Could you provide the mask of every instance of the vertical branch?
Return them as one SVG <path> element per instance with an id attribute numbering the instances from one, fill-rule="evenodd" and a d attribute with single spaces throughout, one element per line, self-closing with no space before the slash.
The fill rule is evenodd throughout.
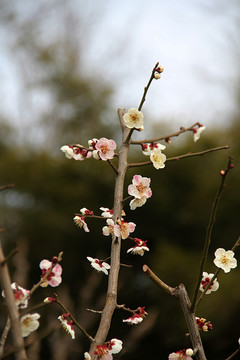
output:
<path id="1" fill-rule="evenodd" d="M 94 353 L 96 346 L 101 344 L 105 341 L 110 328 L 112 316 L 117 304 L 117 299 L 118 279 L 120 264 L 121 237 L 117 238 L 114 234 L 112 237 L 111 254 L 111 267 L 108 280 L 108 286 L 106 303 L 104 308 L 102 312 L 100 323 L 95 337 L 95 342 L 91 345 L 89 353 L 94 360 Z M 127 159 L 129 147 L 129 135 L 131 130 L 126 127 L 123 120 L 124 109 L 118 109 L 118 115 L 122 130 L 122 144 L 119 151 L 119 157 L 118 170 L 116 178 L 115 187 L 114 200 L 113 215 L 113 219 L 115 223 L 118 218 L 121 218 L 124 184 L 125 175 L 127 170 Z"/>
<path id="2" fill-rule="evenodd" d="M 191 303 L 184 285 L 180 284 L 175 290 L 175 296 L 179 299 L 184 315 L 188 328 L 191 340 L 192 345 L 195 350 L 196 347 L 197 351 L 197 352 L 195 356 L 197 360 L 207 360 L 203 347 L 196 321 L 195 314 L 191 309 Z"/>
<path id="3" fill-rule="evenodd" d="M 19 319 L 18 309 L 15 303 L 13 292 L 11 288 L 11 281 L 8 269 L 7 263 L 6 263 L 1 244 L 1 240 L 0 243 L 0 278 L 3 291 L 4 289 L 5 299 L 11 323 L 14 345 L 16 348 L 15 356 L 16 360 L 27 360 L 27 356 L 24 347 L 24 341 L 21 333 L 21 329 Z"/>

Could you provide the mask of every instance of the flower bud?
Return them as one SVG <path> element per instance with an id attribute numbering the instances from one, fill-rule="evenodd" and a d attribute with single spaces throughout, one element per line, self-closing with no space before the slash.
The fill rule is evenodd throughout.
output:
<path id="1" fill-rule="evenodd" d="M 160 73 L 156 72 L 154 75 L 155 80 L 156 79 L 160 79 L 161 77 Z"/>
<path id="2" fill-rule="evenodd" d="M 193 354 L 193 350 L 190 348 L 188 348 L 185 353 L 186 353 L 187 356 L 192 356 Z"/>
<path id="3" fill-rule="evenodd" d="M 57 301 L 56 300 L 56 299 L 52 297 L 48 297 L 46 298 L 42 301 L 46 304 L 49 304 Z"/>

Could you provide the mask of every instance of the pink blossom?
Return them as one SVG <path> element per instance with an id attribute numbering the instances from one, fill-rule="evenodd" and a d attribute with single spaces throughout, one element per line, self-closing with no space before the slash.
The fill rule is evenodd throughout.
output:
<path id="1" fill-rule="evenodd" d="M 128 253 L 130 252 L 135 255 L 137 254 L 143 256 L 145 251 L 149 251 L 149 249 L 146 245 L 147 240 L 145 241 L 142 240 L 137 238 L 135 238 L 133 239 L 136 244 L 134 247 L 128 249 L 127 252 Z"/>
<path id="2" fill-rule="evenodd" d="M 87 224 L 84 219 L 86 218 L 83 215 L 82 217 L 78 215 L 76 215 L 73 219 L 76 225 L 81 228 L 83 227 L 83 228 L 85 232 L 89 232 L 90 230 L 88 228 Z"/>
<path id="3" fill-rule="evenodd" d="M 134 175 L 132 182 L 133 183 L 128 186 L 128 194 L 135 197 L 135 198 L 140 199 L 144 198 L 148 198 L 152 196 L 152 192 L 150 186 L 151 179 L 146 177 L 142 177 L 141 175 Z"/>
<path id="4" fill-rule="evenodd" d="M 53 287 L 55 287 L 59 285 L 62 281 L 61 275 L 62 273 L 62 269 L 61 265 L 57 263 L 58 264 L 52 265 L 54 264 L 50 261 L 45 259 L 41 261 L 39 265 L 42 271 L 42 273 L 41 277 L 43 278 L 50 269 L 52 268 L 51 272 L 43 282 L 41 285 L 43 287 L 50 285 Z"/>
<path id="5" fill-rule="evenodd" d="M 117 222 L 118 223 L 114 225 L 114 232 L 115 236 L 120 237 L 121 235 L 122 239 L 124 239 L 128 238 L 130 233 L 131 233 L 135 230 L 136 224 L 135 224 L 132 222 L 126 222 L 122 219 L 118 219 Z"/>
<path id="6" fill-rule="evenodd" d="M 95 146 L 96 149 L 100 158 L 105 161 L 114 157 L 114 150 L 116 149 L 116 145 L 115 141 L 110 139 L 110 140 L 103 137 L 104 138 L 100 138 Z"/>
<path id="7" fill-rule="evenodd" d="M 15 282 L 11 284 L 11 287 L 13 291 L 15 302 L 15 303 L 18 307 L 22 309 L 27 307 L 28 305 L 28 295 L 30 292 L 30 291 L 25 289 L 20 286 Z M 4 291 L 2 291 L 2 296 L 5 297 Z"/>

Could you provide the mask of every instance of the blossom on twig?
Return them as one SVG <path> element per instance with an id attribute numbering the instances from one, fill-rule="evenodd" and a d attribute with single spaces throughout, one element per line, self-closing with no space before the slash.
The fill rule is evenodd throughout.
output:
<path id="1" fill-rule="evenodd" d="M 103 261 L 96 258 L 88 257 L 86 258 L 91 262 L 91 266 L 96 270 L 99 272 L 104 272 L 107 276 L 108 274 L 108 270 L 110 269 L 110 265 L 107 263 Z"/>
<path id="2" fill-rule="evenodd" d="M 165 167 L 166 155 L 162 153 L 160 149 L 155 149 L 151 152 L 150 157 L 151 162 L 152 160 L 153 166 L 157 169 L 161 169 Z"/>
<path id="3" fill-rule="evenodd" d="M 38 319 L 40 318 L 40 314 L 36 313 L 32 314 L 27 314 L 23 315 L 20 319 L 21 330 L 22 334 L 23 337 L 27 337 L 30 333 L 38 329 L 39 325 L 39 323 Z"/>
<path id="4" fill-rule="evenodd" d="M 22 309 L 27 307 L 28 305 L 28 299 L 27 297 L 30 292 L 30 291 L 25 289 L 20 286 L 15 282 L 11 284 L 11 287 L 13 291 L 15 302 L 16 305 L 20 308 Z M 5 297 L 4 291 L 2 291 L 2 296 Z"/>
<path id="5" fill-rule="evenodd" d="M 80 145 L 75 146 L 73 145 L 64 145 L 59 149 L 64 152 L 66 157 L 69 159 L 79 160 L 81 161 L 85 159 L 85 158 L 89 158 L 92 156 L 92 152 L 87 149 L 86 149 Z"/>
<path id="6" fill-rule="evenodd" d="M 111 218 L 107 218 L 106 223 L 108 224 L 102 228 L 103 235 L 108 236 L 111 234 L 113 234 L 114 230 L 114 222 Z"/>
<path id="7" fill-rule="evenodd" d="M 207 128 L 206 127 L 200 124 L 199 123 L 198 128 L 195 128 L 195 127 L 191 130 L 193 130 L 193 138 L 194 142 L 198 141 L 202 132 L 203 131 Z"/>
<path id="8" fill-rule="evenodd" d="M 132 222 L 127 222 L 122 219 L 118 219 L 117 222 L 118 223 L 114 225 L 114 232 L 115 236 L 120 237 L 121 235 L 122 239 L 124 239 L 128 238 L 130 233 L 131 233 L 135 230 L 136 224 L 135 224 Z"/>
<path id="9" fill-rule="evenodd" d="M 135 108 L 130 108 L 127 113 L 124 114 L 123 119 L 127 127 L 131 129 L 134 128 L 139 129 L 137 130 L 142 130 L 144 129 L 143 122 L 144 117 L 143 113 Z"/>
<path id="10" fill-rule="evenodd" d="M 61 275 L 62 273 L 62 268 L 60 264 L 56 263 L 53 267 L 53 263 L 48 260 L 45 259 L 40 262 L 39 266 L 42 271 L 42 273 L 41 277 L 43 278 L 46 274 L 51 268 L 52 266 L 52 269 L 50 273 L 47 277 L 41 284 L 42 287 L 46 287 L 49 285 L 53 287 L 55 287 L 59 285 L 62 281 Z"/>
<path id="11" fill-rule="evenodd" d="M 104 138 L 100 138 L 95 145 L 94 156 L 95 158 L 96 154 L 100 159 L 105 161 L 108 160 L 113 159 L 114 155 L 114 151 L 116 148 L 116 144 L 114 140 L 103 137 Z"/>
<path id="12" fill-rule="evenodd" d="M 73 217 L 74 222 L 77 226 L 81 228 L 83 227 L 84 231 L 86 232 L 90 232 L 89 228 L 88 227 L 86 222 L 85 221 L 85 217 L 83 216 L 75 215 L 74 219 Z"/>
<path id="13" fill-rule="evenodd" d="M 134 196 L 134 198 L 130 203 L 130 208 L 135 211 L 136 207 L 142 206 L 145 203 L 148 198 L 152 196 L 152 191 L 150 187 L 151 178 L 143 177 L 140 175 L 134 175 L 132 182 L 133 183 L 128 186 L 128 194 L 132 196 Z"/>
<path id="14" fill-rule="evenodd" d="M 165 150 L 166 146 L 159 143 L 151 142 L 153 143 L 142 143 L 141 145 L 143 154 L 147 156 L 150 156 L 152 151 L 156 149 L 163 150 Z"/>
<path id="15" fill-rule="evenodd" d="M 128 249 L 127 252 L 128 253 L 130 252 L 135 255 L 137 254 L 141 256 L 143 256 L 145 251 L 149 251 L 149 249 L 146 245 L 147 240 L 145 241 L 138 238 L 135 238 L 133 239 L 136 244 L 134 247 Z"/>
<path id="16" fill-rule="evenodd" d="M 128 318 L 123 320 L 123 322 L 125 322 L 129 324 L 130 325 L 135 325 L 142 322 L 146 315 L 148 315 L 146 311 L 145 310 L 145 306 L 143 307 L 138 307 L 137 311 L 130 317 Z"/>
<path id="17" fill-rule="evenodd" d="M 237 267 L 237 261 L 234 257 L 234 252 L 230 250 L 226 251 L 226 250 L 222 248 L 218 248 L 215 252 L 215 256 L 214 263 L 217 267 L 223 269 L 225 273 L 227 273 L 231 271 L 231 269 L 233 269 Z"/>
<path id="18" fill-rule="evenodd" d="M 199 329 L 204 331 L 205 332 L 206 332 L 210 330 L 212 330 L 213 327 L 210 321 L 208 321 L 204 318 L 202 318 L 196 317 L 196 319 L 197 325 Z"/>
<path id="19" fill-rule="evenodd" d="M 73 328 L 73 321 L 71 319 L 67 319 L 71 316 L 70 315 L 69 313 L 65 313 L 58 317 L 58 319 L 61 323 L 62 328 L 73 338 L 71 339 L 75 339 L 75 332 Z"/>
<path id="20" fill-rule="evenodd" d="M 97 355 L 99 359 L 104 360 L 111 360 L 113 359 L 112 354 L 114 354 L 119 353 L 122 349 L 122 341 L 118 339 L 114 338 L 109 341 L 105 343 L 102 345 L 98 345 L 95 350 L 94 355 Z M 86 359 L 89 359 L 89 357 L 86 357 Z"/>
<path id="21" fill-rule="evenodd" d="M 208 285 L 212 278 L 213 278 L 214 274 L 212 273 L 203 272 L 203 276 L 200 285 L 199 290 L 203 292 Z M 211 284 L 206 293 L 206 294 L 210 294 L 213 290 L 214 291 L 218 290 L 219 286 L 217 279 L 214 279 L 213 283 Z"/>
<path id="22" fill-rule="evenodd" d="M 170 360 L 192 360 L 192 359 L 191 355 L 194 355 L 193 354 L 193 350 L 191 349 L 187 349 L 186 351 L 182 350 L 180 350 L 174 353 L 171 353 L 168 358 Z M 192 354 L 190 355 L 188 354 Z"/>

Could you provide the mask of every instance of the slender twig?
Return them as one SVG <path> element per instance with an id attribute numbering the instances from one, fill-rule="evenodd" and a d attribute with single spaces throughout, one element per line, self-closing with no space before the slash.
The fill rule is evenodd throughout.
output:
<path id="1" fill-rule="evenodd" d="M 231 147 L 227 145 L 223 145 L 225 146 L 215 147 L 217 148 L 212 148 L 202 151 L 194 153 L 191 153 L 191 152 L 181 155 L 169 158 L 166 159 L 166 162 L 178 160 L 180 160 L 184 158 L 199 156 L 203 156 L 208 153 L 221 150 L 229 149 Z M 153 164 L 152 163 L 152 161 L 146 161 L 148 162 L 135 163 L 131 163 L 127 166 L 130 168 L 135 167 L 139 167 L 149 165 Z"/>
<path id="2" fill-rule="evenodd" d="M 218 274 L 221 269 L 220 267 L 219 269 L 217 269 L 213 276 L 204 290 L 201 294 L 196 302 L 195 308 L 197 308 L 197 307 L 199 303 L 202 299 L 203 297 L 211 286 L 216 278 L 217 278 Z M 239 237 L 234 245 L 231 250 L 234 251 L 235 251 L 235 250 L 239 245 L 240 247 L 240 237 Z"/>
<path id="3" fill-rule="evenodd" d="M 0 273 L 0 277 L 2 288 L 4 292 L 6 303 L 8 309 L 8 313 L 11 321 L 11 325 L 14 345 L 17 349 L 15 354 L 16 360 L 26 360 L 27 356 L 24 347 L 24 341 L 22 336 L 20 323 L 19 318 L 18 309 L 16 305 L 14 295 L 11 286 L 11 281 L 8 269 L 7 263 L 6 262 L 2 265 Z M 5 259 L 1 244 L 1 239 L 0 241 L 0 263 L 4 262 Z"/>
<path id="4" fill-rule="evenodd" d="M 114 164 L 108 159 L 107 161 L 114 171 L 117 176 L 118 172 L 118 171 Z"/>
<path id="5" fill-rule="evenodd" d="M 6 324 L 3 332 L 1 336 L 0 343 L 0 358 L 3 355 L 4 347 L 7 337 L 8 333 L 10 329 L 11 325 L 10 317 L 8 316 Z"/>
<path id="6" fill-rule="evenodd" d="M 148 266 L 148 265 L 144 264 L 142 270 L 143 268 L 144 273 L 154 282 L 166 292 L 170 294 L 171 295 L 175 294 L 174 293 L 175 288 L 173 288 L 168 285 L 161 280 Z"/>
<path id="7" fill-rule="evenodd" d="M 65 306 L 60 300 L 57 294 L 55 293 L 54 293 L 56 300 L 56 301 L 64 311 L 65 313 L 69 314 L 69 316 L 73 322 L 84 335 L 92 342 L 94 341 L 93 337 L 88 334 L 86 330 L 82 327 Z"/>
<path id="8" fill-rule="evenodd" d="M 209 222 L 207 228 L 205 239 L 204 247 L 202 255 L 202 257 L 200 265 L 199 273 L 196 285 L 193 299 L 192 304 L 192 310 L 195 311 L 196 307 L 196 303 L 200 285 L 207 257 L 210 244 L 213 226 L 215 222 L 216 213 L 218 208 L 219 203 L 224 187 L 229 170 L 231 167 L 232 158 L 229 158 L 229 160 L 227 168 L 221 176 L 221 181 L 220 186 L 215 197 L 212 207 Z"/>
<path id="9" fill-rule="evenodd" d="M 140 105 L 139 105 L 138 109 L 140 112 L 142 108 L 146 98 L 147 93 L 153 79 L 154 79 L 154 75 L 159 64 L 159 62 L 157 62 L 153 69 L 149 80 L 147 84 L 144 88 L 144 90 L 141 101 L 140 100 Z"/>
<path id="10" fill-rule="evenodd" d="M 227 358 L 224 360 L 229 360 L 233 359 L 236 355 L 240 353 L 240 346 L 236 351 Z"/>
<path id="11" fill-rule="evenodd" d="M 4 265 L 6 262 L 10 262 L 8 261 L 17 254 L 18 250 L 19 249 L 13 249 L 7 256 L 6 255 L 4 259 L 1 263 L 0 261 L 0 266 Z"/>
<path id="12" fill-rule="evenodd" d="M 163 140 L 170 139 L 170 138 L 179 136 L 179 135 L 188 131 L 192 131 L 195 126 L 199 125 L 199 122 L 197 122 L 195 123 L 189 127 L 185 128 L 182 128 L 178 131 L 165 136 L 163 136 L 151 139 L 147 139 L 136 141 L 131 140 L 130 144 L 136 145 L 140 145 L 144 143 L 152 143 L 157 142 Z"/>
<path id="13" fill-rule="evenodd" d="M 0 187 L 0 191 L 6 190 L 7 189 L 12 188 L 16 185 L 12 184 L 6 184 L 8 185 L 4 185 Z"/>

